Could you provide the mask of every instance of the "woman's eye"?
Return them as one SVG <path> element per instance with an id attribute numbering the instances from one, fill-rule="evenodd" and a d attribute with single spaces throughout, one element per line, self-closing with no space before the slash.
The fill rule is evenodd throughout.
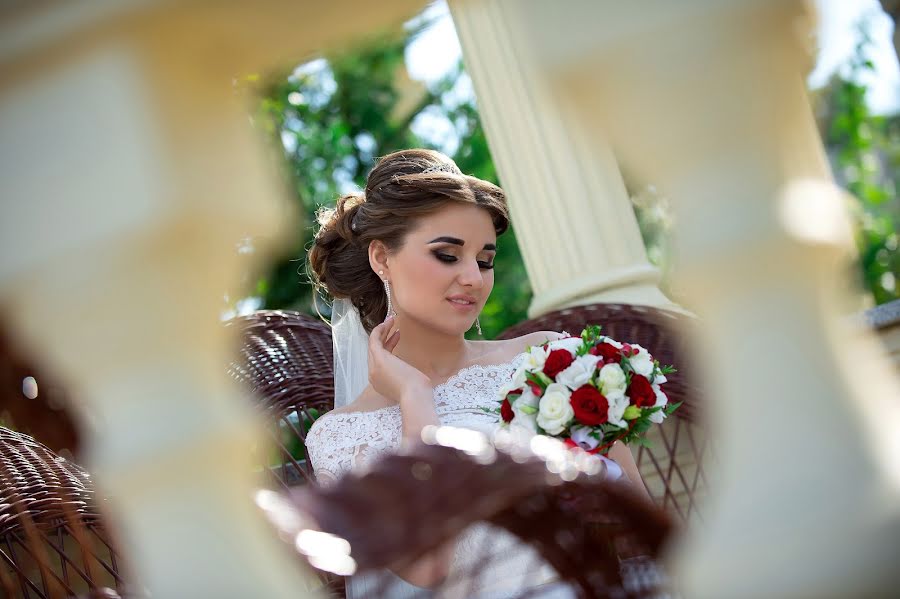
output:
<path id="1" fill-rule="evenodd" d="M 454 263 L 460 259 L 456 256 L 439 252 L 433 252 L 434 256 L 439 260 L 446 263 Z M 479 268 L 486 270 L 494 269 L 493 261 L 478 261 Z"/>

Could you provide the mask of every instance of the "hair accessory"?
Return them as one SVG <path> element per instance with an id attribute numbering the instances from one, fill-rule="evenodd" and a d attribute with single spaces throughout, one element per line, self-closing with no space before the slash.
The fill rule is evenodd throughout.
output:
<path id="1" fill-rule="evenodd" d="M 435 165 L 434 165 L 427 168 L 422 171 L 422 174 L 426 174 L 434 172 L 444 172 L 452 174 L 459 174 L 458 167 L 452 164 L 446 163 L 440 163 Z"/>

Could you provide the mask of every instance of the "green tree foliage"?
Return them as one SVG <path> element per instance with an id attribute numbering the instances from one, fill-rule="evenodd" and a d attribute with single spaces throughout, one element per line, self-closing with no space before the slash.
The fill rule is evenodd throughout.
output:
<path id="1" fill-rule="evenodd" d="M 265 308 L 289 308 L 315 313 L 313 290 L 306 273 L 305 254 L 315 230 L 314 214 L 319 207 L 332 205 L 340 194 L 363 188 L 367 174 L 379 156 L 402 148 L 429 147 L 449 153 L 462 171 L 499 184 L 476 108 L 469 100 L 459 101 L 459 87 L 469 84 L 461 65 L 428 89 L 408 79 L 403 57 L 406 45 L 427 23 L 410 32 L 379 37 L 362 47 L 306 63 L 286 77 L 277 77 L 263 91 L 261 105 L 253 121 L 284 150 L 283 170 L 305 217 L 291 252 L 277 260 L 259 280 L 256 290 Z M 531 292 L 513 230 L 500 238 L 495 273 L 495 289 L 480 318 L 485 337 L 491 337 L 525 318 Z M 414 134 L 413 122 L 422 116 L 451 125 L 453 131 L 451 149 Z M 320 302 L 319 309 L 327 314 L 327 307 Z"/>
<path id="2" fill-rule="evenodd" d="M 306 63 L 289 74 L 273 77 L 262 89 L 262 99 L 252 121 L 269 138 L 303 217 L 292 248 L 258 277 L 255 292 L 263 307 L 296 309 L 314 314 L 317 308 L 306 272 L 306 252 L 315 230 L 314 214 L 319 207 L 332 205 L 340 194 L 361 188 L 376 158 L 395 150 L 412 147 L 430 147 L 449 153 L 464 172 L 499 184 L 476 107 L 469 94 L 460 92 L 471 84 L 461 65 L 429 87 L 408 79 L 403 55 L 409 42 L 431 23 L 421 22 L 411 30 L 384 35 L 355 48 Z M 822 133 L 839 181 L 858 199 L 852 208 L 858 245 L 861 279 L 877 304 L 899 298 L 900 254 L 898 247 L 900 212 L 896 190 L 900 180 L 900 119 L 872 116 L 865 103 L 866 88 L 858 82 L 858 74 L 873 67 L 865 57 L 869 41 L 862 26 L 860 42 L 848 73 L 817 94 Z M 480 318 L 487 338 L 526 318 L 532 294 L 513 229 L 500 239 L 494 291 Z M 670 267 L 670 233 L 673 223 L 665 200 L 650 186 L 633 190 L 635 208 L 651 261 L 664 270 L 664 288 L 677 299 Z M 444 139 L 414 133 L 422 121 L 438 122 L 449 132 Z M 260 83 L 250 76 L 242 87 L 259 95 Z M 327 306 L 318 302 L 319 309 L 327 315 Z"/>
<path id="3" fill-rule="evenodd" d="M 853 55 L 844 74 L 835 76 L 825 91 L 825 109 L 821 111 L 823 135 L 838 181 L 855 197 L 850 209 L 853 219 L 862 287 L 871 293 L 875 303 L 879 304 L 900 298 L 900 251 L 897 246 L 900 229 L 900 198 L 896 192 L 900 180 L 900 118 L 872 115 L 865 101 L 867 88 L 859 82 L 861 74 L 874 71 L 874 64 L 866 57 L 871 42 L 865 21 L 858 28 L 859 38 Z"/>

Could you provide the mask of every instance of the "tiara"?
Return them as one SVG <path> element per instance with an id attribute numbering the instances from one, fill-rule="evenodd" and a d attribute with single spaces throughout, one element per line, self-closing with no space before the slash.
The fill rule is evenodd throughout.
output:
<path id="1" fill-rule="evenodd" d="M 452 164 L 442 163 L 437 164 L 427 168 L 422 171 L 422 174 L 427 174 L 435 172 L 444 172 L 452 174 L 459 174 L 458 167 Z"/>

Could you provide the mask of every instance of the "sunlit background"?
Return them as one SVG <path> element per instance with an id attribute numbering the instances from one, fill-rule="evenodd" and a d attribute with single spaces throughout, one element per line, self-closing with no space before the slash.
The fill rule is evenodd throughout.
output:
<path id="1" fill-rule="evenodd" d="M 238 84 L 250 94 L 263 93 L 254 124 L 273 141 L 273 159 L 283 162 L 283 174 L 305 216 L 291 252 L 276 259 L 267 273 L 246 273 L 248 287 L 255 290 L 249 297 L 225 297 L 224 318 L 262 308 L 287 308 L 316 313 L 303 258 L 314 230 L 312 216 L 318 206 L 332 204 L 339 194 L 359 189 L 377 157 L 399 148 L 421 146 L 439 149 L 455 159 L 464 172 L 499 183 L 480 121 L 472 84 L 463 64 L 460 45 L 445 2 L 436 2 L 405 26 L 404 30 L 364 41 L 351 50 L 301 64 L 291 72 L 263 79 L 252 73 Z M 900 171 L 900 72 L 892 42 L 893 24 L 876 0 L 819 0 L 818 59 L 807 80 L 820 131 L 838 181 L 856 197 L 848 207 L 853 217 L 858 251 L 857 268 L 852 276 L 859 289 L 858 310 L 898 298 L 900 207 L 897 194 Z M 515 227 L 501 241 L 497 262 L 495 291 L 480 317 L 486 338 L 525 318 L 532 294 L 515 237 Z M 672 215 L 667 202 L 650 181 L 632 180 L 624 173 L 650 260 L 663 271 L 662 290 L 683 304 L 671 258 Z M 252 254 L 253 239 L 246 239 L 238 251 Z"/>

